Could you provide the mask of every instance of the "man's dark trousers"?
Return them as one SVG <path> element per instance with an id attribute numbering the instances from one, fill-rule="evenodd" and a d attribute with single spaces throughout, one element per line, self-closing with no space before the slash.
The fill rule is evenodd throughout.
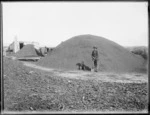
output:
<path id="1" fill-rule="evenodd" d="M 97 70 L 97 61 L 99 60 L 94 60 L 94 66 L 96 72 Z"/>

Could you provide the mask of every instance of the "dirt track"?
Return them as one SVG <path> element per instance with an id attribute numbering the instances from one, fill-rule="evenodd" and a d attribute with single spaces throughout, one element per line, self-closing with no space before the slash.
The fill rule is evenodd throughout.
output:
<path id="1" fill-rule="evenodd" d="M 39 66 L 35 64 L 24 62 L 24 65 L 29 67 L 45 71 L 50 72 L 52 72 L 58 76 L 71 78 L 76 79 L 81 79 L 86 80 L 91 79 L 95 80 L 95 79 L 97 80 L 109 82 L 116 82 L 131 83 L 135 82 L 136 83 L 148 82 L 148 75 L 146 74 L 133 73 L 131 74 L 132 73 L 121 74 L 101 72 L 96 73 L 94 72 L 76 71 L 66 71 L 58 70 L 50 68 L 46 68 L 46 67 Z"/>

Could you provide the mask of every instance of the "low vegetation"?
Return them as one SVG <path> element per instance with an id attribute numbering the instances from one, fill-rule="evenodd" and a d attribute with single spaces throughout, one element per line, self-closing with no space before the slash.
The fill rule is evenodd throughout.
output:
<path id="1" fill-rule="evenodd" d="M 138 46 L 140 47 L 136 46 L 138 47 L 127 47 L 128 50 L 137 55 L 138 55 L 142 56 L 146 61 L 148 58 L 148 48 L 143 46 L 144 47 L 140 46 L 142 47 Z"/>

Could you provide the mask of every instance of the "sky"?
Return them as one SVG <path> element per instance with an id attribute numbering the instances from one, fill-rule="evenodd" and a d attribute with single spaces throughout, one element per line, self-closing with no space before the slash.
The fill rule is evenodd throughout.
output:
<path id="1" fill-rule="evenodd" d="M 6 45 L 11 44 L 16 36 L 19 41 L 29 41 L 38 42 L 41 46 L 45 46 L 54 47 L 60 44 L 61 42 L 71 38 L 71 37 L 84 34 L 90 34 L 100 36 L 106 38 L 115 42 L 123 46 L 148 46 L 148 2 L 9 2 L 3 2 L 3 44 Z"/>

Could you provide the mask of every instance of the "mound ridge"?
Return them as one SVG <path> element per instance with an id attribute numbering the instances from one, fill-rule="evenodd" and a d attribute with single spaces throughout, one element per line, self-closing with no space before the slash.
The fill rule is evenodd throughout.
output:
<path id="1" fill-rule="evenodd" d="M 48 67 L 63 69 L 73 70 L 77 70 L 76 62 L 77 63 L 84 61 L 85 65 L 86 65 L 91 68 L 94 66 L 92 60 L 91 55 L 93 48 L 93 46 L 97 46 L 99 54 L 99 60 L 98 64 L 99 68 L 99 71 L 118 72 L 128 72 L 136 70 L 141 68 L 143 65 L 144 60 L 139 56 L 133 54 L 123 47 L 114 42 L 102 37 L 86 34 L 88 35 L 81 35 L 73 37 L 70 39 L 64 42 L 63 42 L 55 48 L 51 54 L 38 61 L 37 64 Z"/>
<path id="2" fill-rule="evenodd" d="M 16 52 L 15 56 L 19 58 L 22 57 L 27 57 L 34 56 L 38 56 L 34 47 L 32 44 L 27 44 L 29 45 L 25 45 L 22 49 L 17 52 Z"/>

